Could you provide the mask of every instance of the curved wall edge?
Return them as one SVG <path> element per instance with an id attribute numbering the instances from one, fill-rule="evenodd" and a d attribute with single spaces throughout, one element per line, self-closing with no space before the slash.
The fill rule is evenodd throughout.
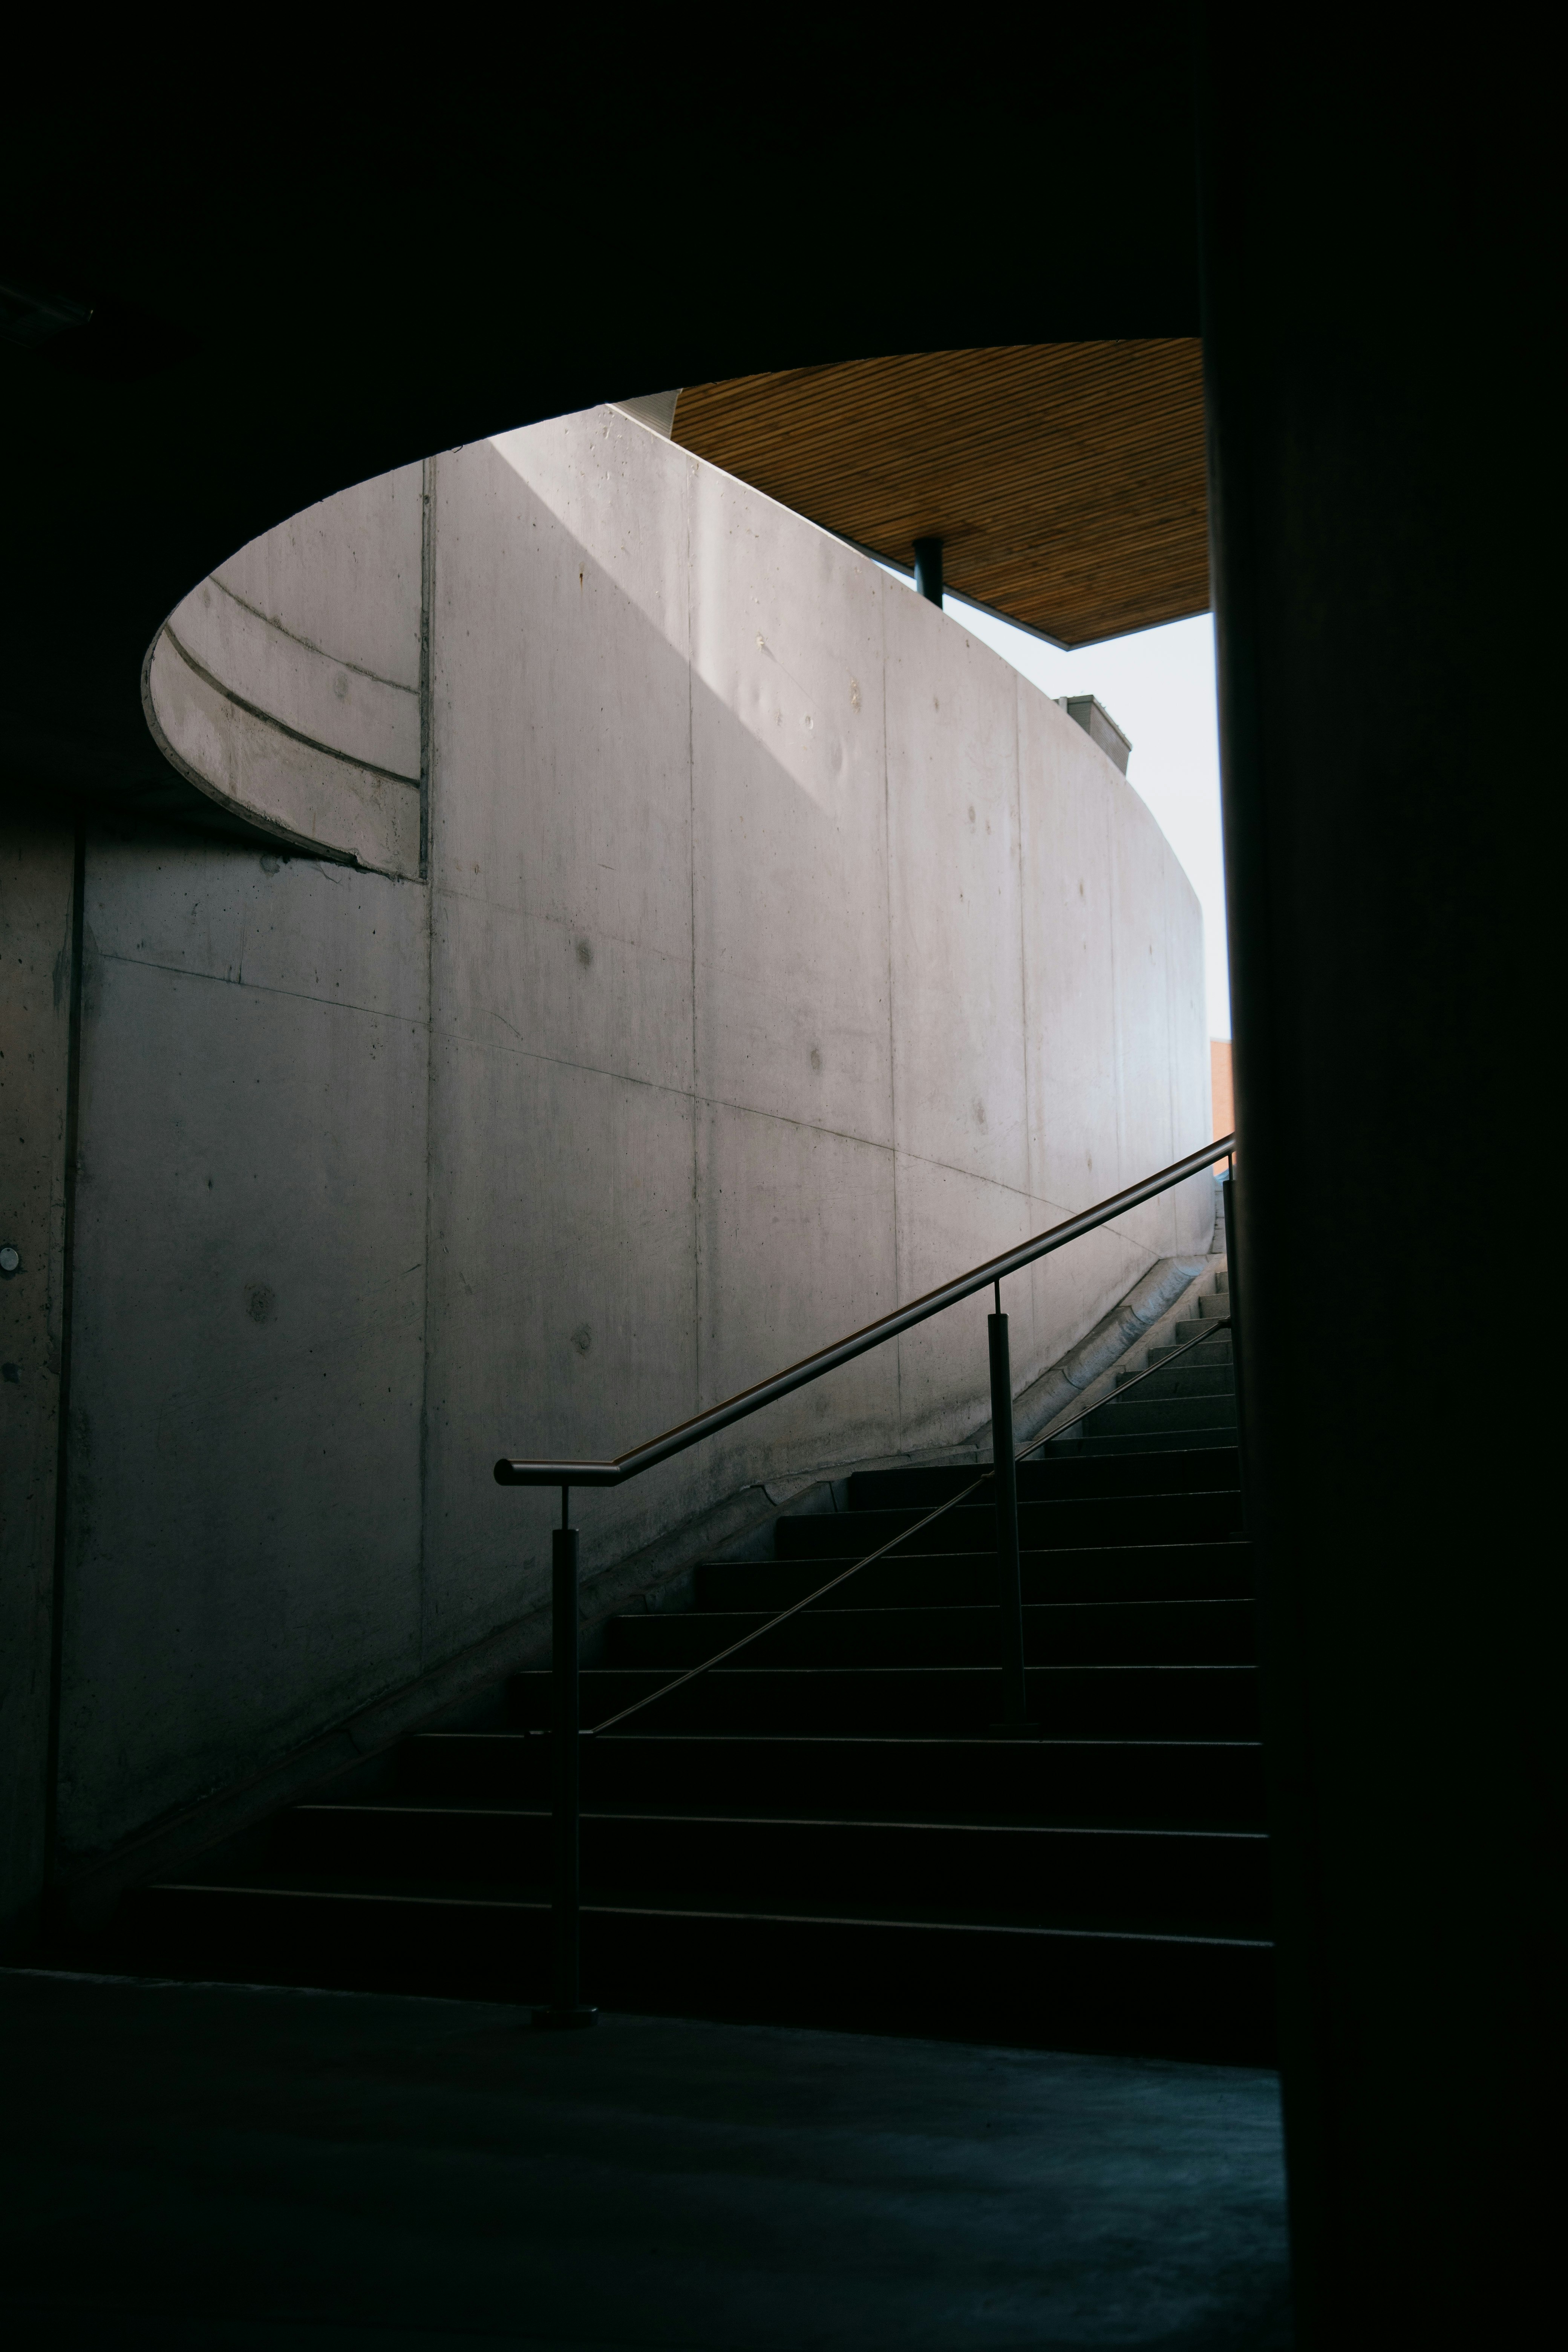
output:
<path id="1" fill-rule="evenodd" d="M 421 769 L 419 691 L 368 672 L 304 639 L 245 602 L 216 574 L 183 600 L 166 624 L 189 658 L 243 701 L 319 747 L 417 786 Z"/>
<path id="2" fill-rule="evenodd" d="M 420 872 L 420 790 L 417 781 L 381 772 L 267 717 L 225 689 L 183 646 L 172 625 L 183 605 L 154 640 L 142 668 L 142 706 L 150 730 L 169 762 L 210 799 L 295 848 L 401 878 L 417 878 Z"/>
<path id="3" fill-rule="evenodd" d="M 169 762 L 212 802 L 307 853 L 409 880 L 422 876 L 429 467 L 414 465 L 336 494 L 258 536 L 196 584 L 168 616 L 143 664 L 142 698 L 149 728 Z"/>

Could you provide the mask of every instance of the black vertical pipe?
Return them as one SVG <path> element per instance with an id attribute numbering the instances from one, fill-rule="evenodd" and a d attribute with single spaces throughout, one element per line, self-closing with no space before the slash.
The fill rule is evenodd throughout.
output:
<path id="1" fill-rule="evenodd" d="M 915 584 L 918 594 L 942 608 L 943 591 L 943 541 L 939 537 L 923 537 L 913 541 L 915 562 Z"/>
<path id="2" fill-rule="evenodd" d="M 580 1931 L 580 1762 L 578 1532 L 563 1523 L 552 1536 L 552 1625 L 553 1700 L 552 1774 L 553 1866 L 552 1891 L 553 1995 L 551 2006 L 534 2011 L 534 2024 L 545 2027 L 585 2026 L 594 2023 L 597 2011 L 581 2003 Z M 563 1489 L 563 1521 L 566 1516 L 566 1491 Z"/>
<path id="3" fill-rule="evenodd" d="M 576 2008 L 580 1989 L 580 1872 L 579 1639 L 577 1582 L 578 1536 L 574 1528 L 556 1528 L 552 1539 L 552 1654 L 553 1686 L 552 1827 L 553 1836 L 553 2005 L 559 2011 Z"/>
<path id="4" fill-rule="evenodd" d="M 1000 1607 L 1005 1728 L 1023 1728 L 1027 1717 L 1024 1653 L 1015 1440 L 1007 1317 L 999 1311 L 988 1316 L 988 1328 L 994 1476 L 998 1602 Z"/>

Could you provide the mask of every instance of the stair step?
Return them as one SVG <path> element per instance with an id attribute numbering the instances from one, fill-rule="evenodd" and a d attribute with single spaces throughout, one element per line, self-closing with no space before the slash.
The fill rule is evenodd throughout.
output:
<path id="1" fill-rule="evenodd" d="M 658 1666 L 670 1673 L 704 1662 L 749 1634 L 756 1634 L 749 1654 L 752 1664 L 839 1667 L 986 1666 L 998 1663 L 1001 1639 L 1000 1612 L 994 1606 L 806 1609 L 765 1632 L 767 1613 L 711 1611 L 618 1616 L 607 1627 L 606 1664 L 618 1667 Z M 1248 1600 L 1197 1600 L 1032 1603 L 1023 1609 L 1025 1658 L 1040 1665 L 1249 1664 L 1257 1655 L 1252 1605 Z"/>
<path id="2" fill-rule="evenodd" d="M 637 1721 L 648 1729 L 655 1716 L 665 1729 L 981 1735 L 999 1722 L 1002 1711 L 1001 1671 L 986 1667 L 753 1667 L 742 1664 L 715 1667 L 651 1706 Z M 1055 1738 L 1254 1739 L 1258 1738 L 1257 1668 L 1245 1664 L 1135 1665 L 1030 1666 L 1027 1677 L 1030 1717 Z M 589 1728 L 662 1689 L 669 1675 L 657 1669 L 595 1667 L 582 1675 L 582 1721 Z M 552 1680 L 547 1669 L 512 1676 L 509 1694 L 515 1727 L 544 1729 L 552 1717 Z"/>
<path id="3" fill-rule="evenodd" d="M 1216 1444 L 1228 1437 L 1234 1445 L 1237 1423 L 1234 1417 L 1221 1425 L 1205 1430 L 1160 1432 L 1136 1429 L 1124 1433 L 1101 1435 L 1076 1433 L 1079 1453 L 1089 1462 L 1113 1461 L 1127 1454 L 1155 1454 L 1164 1449 L 1179 1453 L 1195 1441 Z M 1216 1406 L 1225 1401 L 1215 1400 Z"/>
<path id="4" fill-rule="evenodd" d="M 1021 1554 L 1022 1590 L 1026 1603 L 1076 1601 L 1156 1601 L 1184 1599 L 1247 1599 L 1252 1593 L 1252 1554 L 1247 1543 L 1232 1538 L 1225 1542 L 1070 1549 Z M 917 1536 L 906 1546 L 863 1569 L 816 1604 L 819 1608 L 910 1606 L 994 1605 L 996 1565 L 994 1550 L 924 1554 Z M 811 1560 L 703 1562 L 695 1572 L 699 1609 L 776 1611 L 806 1598 L 835 1567 Z"/>
<path id="5" fill-rule="evenodd" d="M 1163 1456 L 1142 1462 L 1135 1455 L 1112 1465 L 1092 1465 L 1052 1444 L 1017 1465 L 1019 1501 L 1028 1503 L 1215 1490 L 1239 1485 L 1239 1466 L 1233 1438 L 1215 1448 L 1189 1447 L 1176 1463 Z M 915 1466 L 854 1474 L 848 1482 L 850 1513 L 874 1509 L 927 1511 L 973 1484 L 989 1463 L 973 1465 Z M 973 1505 L 959 1507 L 988 1507 L 986 1488 L 982 1486 Z M 808 1515 L 793 1514 L 792 1521 Z"/>
<path id="6" fill-rule="evenodd" d="M 584 1803 L 606 1807 L 651 1801 L 676 1809 L 712 1810 L 716 1799 L 739 1811 L 842 1811 L 916 1817 L 1260 1829 L 1265 1822 L 1261 1749 L 1255 1742 L 1100 1740 L 771 1736 L 639 1732 L 633 1725 L 621 1734 L 582 1743 L 581 1771 Z M 549 1801 L 551 1740 L 506 1732 L 425 1733 L 405 1743 L 398 1759 L 398 1793 L 405 1801 L 515 1804 Z"/>
<path id="7" fill-rule="evenodd" d="M 1211 1393 L 1164 1398 L 1149 1395 L 1142 1389 L 1124 1398 L 1111 1398 L 1089 1414 L 1082 1424 L 1085 1435 L 1121 1434 L 1157 1435 L 1203 1433 L 1236 1426 L 1236 1404 L 1234 1393 L 1227 1396 Z"/>
<path id="8" fill-rule="evenodd" d="M 1019 1503 L 1019 1544 L 1029 1550 L 1170 1541 L 1218 1541 L 1242 1531 L 1239 1486 L 1216 1490 Z M 775 1524 L 775 1552 L 780 1559 L 851 1559 L 882 1545 L 918 1523 L 921 1514 L 914 1510 L 868 1509 L 841 1514 L 784 1516 Z M 965 1504 L 952 1509 L 921 1531 L 921 1549 L 930 1552 L 994 1548 L 994 1514 L 991 1505 Z"/>
<path id="9" fill-rule="evenodd" d="M 1205 1349 L 1161 1369 L 1142 1372 L 1135 1369 L 1119 1370 L 1116 1378 L 1119 1391 L 1136 1381 L 1136 1393 L 1144 1397 L 1216 1395 L 1229 1396 L 1235 1393 L 1234 1360 L 1230 1359 L 1209 1361 L 1209 1350 Z"/>
<path id="10" fill-rule="evenodd" d="M 1271 2064 L 1275 2053 L 1272 1949 L 1265 1940 L 1107 1934 L 725 1909 L 587 1905 L 582 1916 L 584 1998 L 638 2011 L 937 2036 L 1068 2050 L 1126 2052 L 1215 2063 Z M 116 1940 L 123 1964 L 166 1975 L 521 2000 L 544 2000 L 551 1976 L 550 1913 L 542 1902 L 182 1885 L 147 1889 L 126 1900 Z"/>
<path id="11" fill-rule="evenodd" d="M 1233 1353 L 1233 1333 L 1228 1329 L 1215 1329 L 1210 1319 L 1194 1317 L 1178 1320 L 1172 1328 L 1172 1341 L 1150 1348 L 1149 1353 L 1151 1361 L 1161 1362 L 1180 1348 L 1200 1339 L 1205 1341 L 1200 1360 L 1227 1360 Z"/>
<path id="12" fill-rule="evenodd" d="M 584 1899 L 852 1909 L 874 1885 L 879 1906 L 900 1916 L 1156 1932 L 1268 1936 L 1269 1920 L 1267 1837 L 1257 1832 L 1215 1832 L 668 1812 L 642 1809 L 583 1813 L 580 1846 Z M 316 1803 L 294 1808 L 278 1822 L 265 1868 L 246 1882 L 279 1885 L 418 1882 L 428 1891 L 477 1886 L 547 1896 L 552 1859 L 549 1807 L 510 1810 Z"/>
<path id="13" fill-rule="evenodd" d="M 1249 1546 L 1243 1539 L 1231 1334 L 1214 1330 L 1229 1300 L 1220 1280 L 1176 1331 L 1208 1342 L 1149 1379 L 1019 1465 L 1028 1726 L 1003 1727 L 994 1488 L 963 1464 L 856 1474 L 841 1510 L 785 1512 L 773 1524 L 773 1559 L 700 1563 L 693 1608 L 629 1612 L 610 1621 L 581 1680 L 584 1997 L 645 2010 L 1261 2063 L 1273 2056 L 1272 1962 Z M 221 1849 L 185 1882 L 132 1893 L 110 1933 L 115 1964 L 167 1974 L 530 2000 L 543 1997 L 551 1969 L 552 1678 L 547 1669 L 510 1678 L 502 1730 L 426 1734 L 404 1741 L 369 1797 L 321 1794 Z M 845 1568 L 845 1586 L 775 1627 L 767 1621 Z M 754 1633 L 744 1651 L 685 1683 L 683 1675 Z"/>

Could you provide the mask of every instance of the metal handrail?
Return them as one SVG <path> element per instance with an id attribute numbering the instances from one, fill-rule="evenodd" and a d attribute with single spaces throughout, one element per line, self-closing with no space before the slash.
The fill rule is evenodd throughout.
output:
<path id="1" fill-rule="evenodd" d="M 560 1486 L 563 1516 L 552 1541 L 552 1763 L 554 1996 L 548 2007 L 534 2011 L 536 2023 L 555 2028 L 590 2024 L 597 2012 L 580 2000 L 580 1775 L 578 1534 L 569 1522 L 571 1486 L 616 1486 L 986 1287 L 994 1287 L 995 1310 L 988 1318 L 993 1445 L 996 1525 L 1005 1724 L 1025 1730 L 1026 1700 L 1008 1322 L 1001 1303 L 1002 1280 L 1234 1153 L 1235 1137 L 1226 1136 L 992 1260 L 611 1462 L 531 1461 L 503 1457 L 493 1467 L 497 1484 L 518 1486 Z M 834 1577 L 840 1583 L 878 1553 Z M 952 1505 L 951 1501 L 924 1517 L 922 1527 Z"/>
<path id="2" fill-rule="evenodd" d="M 875 1549 L 837 1572 L 811 1593 L 792 1603 L 726 1647 L 611 1717 L 580 1733 L 583 1738 L 600 1737 L 724 1662 L 810 1606 L 867 1567 L 881 1559 L 967 1499 L 995 1476 L 994 1465 L 987 1465 L 975 1478 Z M 1111 1402 L 1119 1402 L 1132 1388 L 1221 1332 L 1230 1333 L 1231 1318 L 1214 1318 L 1209 1329 L 1173 1349 L 1161 1364 L 1148 1366 L 1124 1381 L 1111 1399 L 1101 1399 L 1016 1451 L 1016 1464 L 1049 1444 Z"/>
<path id="3" fill-rule="evenodd" d="M 501 1457 L 494 1465 L 494 1480 L 502 1486 L 611 1487 L 638 1475 L 1017 1271 L 1227 1157 L 1235 1150 L 1235 1134 L 1215 1140 L 1153 1175 L 993 1259 L 624 1454 L 608 1461 L 539 1461 Z"/>

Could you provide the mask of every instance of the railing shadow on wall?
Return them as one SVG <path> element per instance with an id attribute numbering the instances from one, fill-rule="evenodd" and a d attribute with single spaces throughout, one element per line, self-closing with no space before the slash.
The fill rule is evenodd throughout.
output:
<path id="1" fill-rule="evenodd" d="M 994 1483 L 1003 1716 L 997 1732 L 1018 1738 L 1034 1735 L 1027 1718 L 1012 1380 L 1007 1318 L 1000 1303 L 1003 1280 L 1225 1159 L 1225 1230 L 1233 1234 L 1235 1133 L 1220 1139 L 613 1460 L 553 1461 L 503 1457 L 494 1464 L 494 1481 L 506 1486 L 561 1488 L 562 1517 L 552 1538 L 552 1694 L 553 1999 L 534 2012 L 535 2024 L 554 2029 L 591 2025 L 597 2011 L 580 1998 L 580 1759 L 582 1738 L 601 1736 L 752 1643 L 920 1531 L 987 1482 Z M 958 1494 L 725 1650 L 584 1733 L 580 1723 L 579 1680 L 578 1530 L 569 1523 L 572 1486 L 616 1487 L 986 1288 L 994 1288 L 994 1310 L 987 1317 L 993 1445 L 992 1466 Z M 1238 1433 L 1245 1458 L 1237 1285 L 1235 1266 L 1230 1271 L 1231 1314 L 1178 1353 L 1228 1329 L 1237 1360 Z M 1056 1426 L 1023 1451 L 1030 1454 L 1061 1434 L 1072 1423 Z"/>

